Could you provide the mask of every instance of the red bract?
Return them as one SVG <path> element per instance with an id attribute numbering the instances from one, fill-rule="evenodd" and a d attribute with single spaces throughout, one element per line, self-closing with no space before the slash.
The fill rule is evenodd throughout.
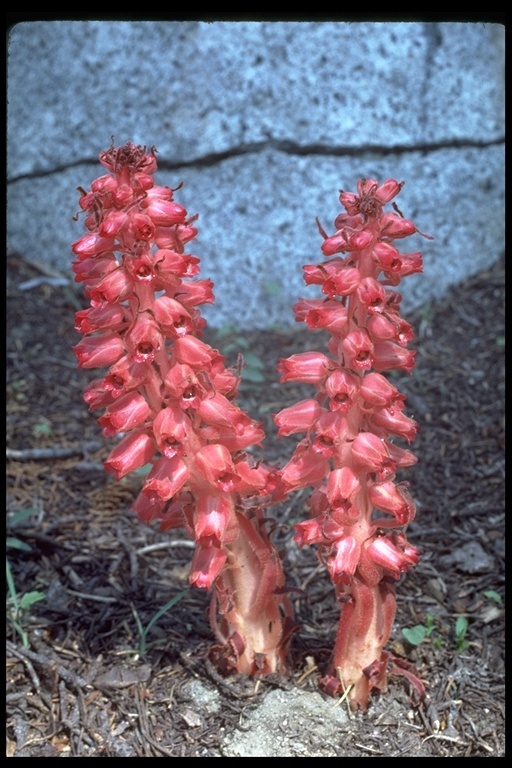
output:
<path id="1" fill-rule="evenodd" d="M 333 582 L 342 611 L 331 667 L 322 684 L 330 695 L 347 694 L 354 709 L 367 709 L 371 690 L 386 690 L 388 671 L 400 667 L 383 647 L 389 638 L 395 614 L 394 580 L 418 562 L 419 554 L 398 528 L 414 519 L 415 505 L 404 483 L 395 483 L 396 471 L 417 461 L 413 453 L 392 443 L 395 438 L 412 441 L 419 426 L 403 412 L 405 398 L 381 373 L 395 368 L 412 373 L 415 353 L 405 348 L 412 337 L 411 327 L 399 315 L 401 295 L 384 286 L 397 285 L 402 277 L 422 270 L 420 253 L 401 254 L 392 242 L 417 232 L 415 225 L 397 213 L 382 210 L 401 190 L 403 183 L 390 179 L 381 184 L 371 178 L 358 181 L 356 194 L 341 191 L 340 200 L 346 211 L 335 218 L 336 233 L 329 237 L 319 225 L 324 240 L 322 250 L 325 256 L 341 253 L 348 255 L 303 267 L 305 284 L 317 284 L 328 299 L 302 299 L 293 307 L 297 321 L 303 321 L 312 329 L 323 327 L 332 335 L 327 346 L 332 358 L 313 351 L 292 356 L 278 365 L 282 380 L 309 383 L 317 389 L 316 397 L 286 408 L 275 417 L 280 436 L 302 431 L 308 432 L 281 473 L 275 498 L 311 485 L 310 519 L 295 525 L 298 545 L 315 544 Z M 423 690 L 420 681 L 413 679 L 418 690 Z"/>
<path id="2" fill-rule="evenodd" d="M 106 437 L 125 433 L 106 461 L 105 468 L 119 479 L 148 464 L 151 468 L 133 509 L 147 523 L 159 518 L 163 529 L 184 527 L 197 544 L 190 574 L 191 584 L 213 590 L 211 623 L 219 644 L 211 651 L 221 668 L 253 675 L 284 671 L 293 624 L 291 604 L 284 592 L 284 578 L 279 558 L 269 537 L 262 505 L 272 473 L 262 465 L 253 465 L 244 451 L 264 439 L 264 430 L 235 404 L 239 376 L 225 367 L 223 355 L 199 339 L 205 323 L 197 307 L 214 301 L 211 280 L 190 280 L 199 273 L 199 258 L 184 254 L 184 246 L 198 234 L 185 208 L 173 200 L 173 189 L 154 186 L 153 175 L 156 169 L 155 153 L 129 143 L 102 153 L 99 160 L 110 172 L 98 178 L 80 200 L 88 232 L 73 244 L 75 280 L 83 283 L 92 308 L 77 313 L 75 328 L 85 337 L 73 348 L 81 368 L 110 367 L 104 377 L 91 383 L 84 398 L 91 408 L 107 408 L 99 422 Z M 311 363 L 305 367 L 312 377 Z"/>

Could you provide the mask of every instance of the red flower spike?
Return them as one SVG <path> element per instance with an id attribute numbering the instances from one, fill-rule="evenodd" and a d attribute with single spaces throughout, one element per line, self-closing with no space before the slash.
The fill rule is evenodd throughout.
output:
<path id="1" fill-rule="evenodd" d="M 185 245 L 196 237 L 195 216 L 189 217 L 185 208 L 175 201 L 170 187 L 154 186 L 155 152 L 129 143 L 102 153 L 99 160 L 110 173 L 100 176 L 79 199 L 87 232 L 73 244 L 75 281 L 83 283 L 92 307 L 76 314 L 76 330 L 85 337 L 73 348 L 81 368 L 109 367 L 105 376 L 90 383 L 84 398 L 91 408 L 107 408 L 99 422 L 106 436 L 127 433 L 105 461 L 105 469 L 120 479 L 145 465 L 152 465 L 133 510 L 146 522 L 160 519 L 162 530 L 184 527 L 197 544 L 189 579 L 193 585 L 212 590 L 211 624 L 218 643 L 212 651 L 222 670 L 253 674 L 284 672 L 294 613 L 283 589 L 284 580 L 277 552 L 271 543 L 261 504 L 277 481 L 271 481 L 269 470 L 241 452 L 262 442 L 264 430 L 234 403 L 240 377 L 225 367 L 223 355 L 198 339 L 205 324 L 197 306 L 214 301 L 211 279 L 193 280 L 199 273 L 199 258 L 184 253 Z"/>
<path id="2" fill-rule="evenodd" d="M 312 351 L 292 356 L 278 365 L 282 381 L 296 381 L 314 385 L 316 396 L 283 410 L 276 418 L 280 436 L 306 429 L 306 436 L 281 472 L 281 482 L 277 487 L 277 497 L 311 484 L 310 519 L 294 525 L 298 545 L 317 544 L 320 561 L 326 565 L 342 608 L 338 634 L 330 668 L 322 683 L 329 695 L 347 695 L 353 709 L 366 710 L 372 691 L 386 691 L 388 672 L 396 667 L 384 647 L 390 635 L 395 613 L 394 580 L 418 562 L 418 554 L 399 529 L 413 519 L 416 507 L 404 483 L 393 483 L 395 472 L 416 462 L 415 454 L 392 443 L 393 438 L 413 440 L 419 425 L 404 413 L 404 396 L 381 373 L 390 370 L 413 371 L 415 352 L 406 349 L 412 337 L 412 327 L 399 316 L 401 295 L 385 286 L 397 286 L 403 277 L 422 270 L 421 253 L 401 254 L 393 241 L 419 232 L 411 221 L 383 208 L 401 191 L 403 181 L 360 179 L 356 193 L 341 191 L 339 200 L 346 210 L 335 218 L 335 233 L 329 237 L 319 224 L 323 254 L 332 259 L 303 266 L 305 284 L 319 286 L 326 299 L 302 299 L 293 307 L 296 319 L 312 329 L 323 328 L 331 335 L 327 344 L 332 360 Z M 417 682 L 414 673 L 407 669 L 408 678 Z"/>

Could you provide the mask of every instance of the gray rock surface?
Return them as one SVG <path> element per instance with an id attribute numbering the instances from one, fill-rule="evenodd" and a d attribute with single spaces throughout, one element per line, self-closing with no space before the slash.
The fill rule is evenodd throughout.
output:
<path id="1" fill-rule="evenodd" d="M 316 295 L 303 287 L 301 265 L 322 259 L 315 217 L 319 217 L 329 234 L 339 209 L 338 189 L 354 189 L 358 177 L 396 178 L 407 182 L 398 200 L 402 212 L 436 240 L 409 239 L 406 250 L 424 250 L 426 275 L 410 278 L 403 284 L 404 306 L 418 305 L 500 257 L 504 247 L 504 27 L 495 24 L 360 22 L 190 22 L 50 21 L 15 25 L 9 36 L 8 83 L 8 247 L 69 274 L 70 243 L 82 235 L 82 223 L 70 220 L 78 208 L 76 186 L 86 186 L 103 171 L 96 159 L 115 134 L 117 144 L 128 140 L 159 148 L 158 184 L 186 184 L 175 196 L 191 213 L 199 212 L 200 237 L 191 250 L 202 259 L 202 274 L 215 280 L 217 302 L 204 313 L 214 327 L 233 323 L 245 328 L 294 324 L 291 306 L 299 295 Z"/>
<path id="2" fill-rule="evenodd" d="M 222 750 L 225 757 L 305 757 L 309 756 L 326 757 L 337 756 L 342 731 L 348 727 L 350 722 L 346 709 L 337 702 L 323 698 L 319 693 L 304 692 L 298 689 L 293 689 L 289 691 L 275 690 L 267 694 L 263 702 L 251 715 L 239 730 L 224 739 Z"/>

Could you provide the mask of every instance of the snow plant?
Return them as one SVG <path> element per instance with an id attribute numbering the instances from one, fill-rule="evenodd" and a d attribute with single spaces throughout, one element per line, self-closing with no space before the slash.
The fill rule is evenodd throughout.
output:
<path id="1" fill-rule="evenodd" d="M 396 471 L 416 464 L 413 452 L 394 443 L 396 438 L 412 442 L 419 426 L 404 411 L 405 396 L 382 374 L 392 370 L 413 371 L 415 352 L 406 348 L 413 336 L 411 327 L 400 315 L 401 296 L 395 289 L 403 277 L 423 271 L 420 252 L 401 253 L 394 243 L 418 232 L 414 224 L 402 216 L 394 203 L 394 211 L 384 211 L 384 206 L 395 198 L 403 184 L 391 179 L 381 184 L 372 179 L 361 179 L 355 194 L 342 191 L 339 199 L 345 210 L 334 219 L 335 233 L 329 237 L 318 222 L 323 241 L 322 248 L 326 261 L 303 266 L 305 284 L 321 286 L 322 298 L 302 299 L 293 307 L 296 321 L 305 323 L 311 330 L 324 329 L 330 336 L 326 353 L 310 351 L 279 360 L 280 381 L 309 383 L 317 390 L 314 396 L 283 409 L 275 418 L 280 437 L 306 432 L 281 474 L 275 498 L 312 485 L 308 519 L 295 525 L 295 539 L 300 546 L 315 544 L 333 582 L 342 611 L 330 669 L 321 683 L 330 695 L 347 694 L 353 708 L 366 710 L 371 690 L 386 690 L 388 671 L 406 675 L 422 697 L 424 688 L 408 663 L 392 657 L 384 648 L 390 634 L 396 611 L 395 585 L 401 574 L 418 563 L 419 553 L 406 539 L 405 529 L 415 516 L 415 505 L 406 482 L 396 482 Z"/>
<path id="2" fill-rule="evenodd" d="M 382 374 L 390 370 L 413 371 L 415 353 L 406 348 L 412 337 L 411 327 L 399 314 L 401 296 L 395 289 L 402 278 L 422 270 L 421 253 L 400 253 L 393 243 L 419 231 L 397 211 L 382 210 L 401 191 L 401 182 L 360 180 L 356 194 L 342 192 L 339 199 L 346 210 L 335 219 L 336 233 L 328 238 L 322 227 L 324 262 L 304 266 L 305 283 L 321 286 L 322 298 L 300 299 L 294 308 L 296 320 L 329 333 L 328 354 L 311 351 L 280 360 L 281 381 L 309 383 L 316 389 L 314 396 L 282 410 L 275 418 L 280 436 L 306 432 L 289 462 L 279 472 L 251 459 L 251 449 L 264 439 L 263 428 L 236 404 L 240 370 L 226 368 L 224 356 L 200 339 L 205 323 L 198 307 L 214 301 L 210 279 L 198 279 L 199 259 L 184 250 L 196 238 L 195 218 L 173 199 L 175 190 L 154 184 L 155 150 L 129 144 L 100 153 L 100 162 L 109 172 L 94 180 L 89 191 L 79 188 L 87 233 L 73 244 L 75 281 L 83 283 L 91 307 L 76 313 L 76 330 L 84 336 L 74 348 L 80 368 L 107 368 L 107 372 L 90 384 L 84 395 L 90 409 L 104 409 L 99 421 L 105 436 L 119 438 L 104 465 L 118 480 L 149 464 L 149 471 L 133 508 L 144 522 L 159 520 L 163 530 L 183 527 L 196 543 L 189 582 L 212 592 L 210 619 L 217 642 L 211 654 L 222 670 L 257 675 L 286 671 L 289 641 L 295 626 L 279 556 L 269 536 L 273 527 L 264 510 L 300 488 L 312 487 L 309 519 L 295 525 L 298 545 L 314 544 L 334 583 L 341 616 L 331 667 L 322 684 L 330 695 L 347 694 L 354 709 L 366 709 L 371 690 L 386 690 L 388 671 L 406 674 L 421 695 L 424 688 L 407 663 L 394 658 L 384 649 L 395 617 L 395 583 L 402 573 L 418 562 L 419 552 L 406 540 L 405 529 L 416 513 L 406 482 L 397 482 L 394 473 L 417 462 L 411 451 L 394 443 L 396 437 L 412 442 L 418 426 L 404 411 L 405 396 Z"/>
<path id="3" fill-rule="evenodd" d="M 105 409 L 99 420 L 104 436 L 120 438 L 105 462 L 105 469 L 119 479 L 147 465 L 151 465 L 133 509 L 147 523 L 159 518 L 163 530 L 183 526 L 196 543 L 190 574 L 191 585 L 212 590 L 210 621 L 218 643 L 211 652 L 221 669 L 253 675 L 285 671 L 288 644 L 294 625 L 291 604 L 285 593 L 282 565 L 269 535 L 271 525 L 262 508 L 275 483 L 273 471 L 251 460 L 249 451 L 265 437 L 262 427 L 235 404 L 239 382 L 238 372 L 225 367 L 223 355 L 200 339 L 205 323 L 198 306 L 214 301 L 210 279 L 198 279 L 199 259 L 184 250 L 197 235 L 194 220 L 174 198 L 175 190 L 154 184 L 155 151 L 128 143 L 118 148 L 111 147 L 98 158 L 108 172 L 93 181 L 90 191 L 79 188 L 87 233 L 73 244 L 75 281 L 83 283 L 91 307 L 77 313 L 75 329 L 84 336 L 74 349 L 80 368 L 107 368 L 106 374 L 91 383 L 84 394 L 90 409 Z"/>

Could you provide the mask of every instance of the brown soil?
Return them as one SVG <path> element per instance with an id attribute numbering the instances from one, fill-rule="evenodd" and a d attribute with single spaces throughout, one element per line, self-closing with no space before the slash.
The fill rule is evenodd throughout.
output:
<path id="1" fill-rule="evenodd" d="M 332 647 L 338 612 L 330 582 L 313 549 L 297 550 L 290 524 L 304 518 L 306 491 L 273 512 L 280 523 L 276 541 L 284 553 L 289 585 L 307 591 L 307 599 L 298 591 L 295 606 L 302 628 L 293 642 L 293 671 L 288 679 L 252 680 L 220 677 L 206 658 L 212 635 L 205 612 L 209 595 L 187 587 L 187 571 L 192 551 L 184 533 L 164 534 L 141 523 L 129 509 L 142 483 L 139 476 L 118 483 L 104 472 L 101 463 L 112 446 L 81 399 L 84 386 L 99 373 L 78 371 L 70 347 L 79 340 L 73 330 L 73 312 L 86 304 L 75 289 L 12 253 L 7 260 L 7 354 L 8 534 L 27 548 L 8 547 L 8 557 L 18 597 L 38 590 L 46 596 L 17 616 L 8 594 L 7 689 L 7 755 L 16 757 L 57 756 L 168 756 L 213 757 L 226 755 L 224 743 L 243 721 L 250 730 L 251 714 L 276 690 L 316 692 Z M 352 716 L 349 727 L 330 736 L 330 754 L 342 756 L 504 756 L 504 583 L 504 266 L 502 261 L 453 290 L 450 295 L 407 318 L 417 328 L 417 367 L 412 377 L 398 377 L 400 387 L 408 394 L 408 411 L 422 426 L 413 447 L 420 463 L 406 474 L 418 506 L 417 519 L 409 526 L 408 537 L 423 553 L 420 563 L 397 587 L 398 613 L 389 649 L 415 663 L 428 689 L 427 700 L 412 711 L 407 687 L 401 678 L 391 678 L 388 693 L 374 699 L 367 713 Z M 266 425 L 266 461 L 283 463 L 292 454 L 293 440 L 276 440 L 271 415 L 308 392 L 296 386 L 278 386 L 277 357 L 320 346 L 322 338 L 302 329 L 232 334 L 209 331 L 207 340 L 226 353 L 230 364 L 244 345 L 263 361 L 264 383 L 243 386 L 241 404 Z M 422 643 L 412 647 L 400 631 L 417 625 L 435 627 Z M 215 693 L 221 706 L 204 707 L 191 691 L 192 681 Z M 302 743 L 300 756 L 324 754 L 304 728 L 293 737 Z M 178 602 L 155 622 L 142 648 L 141 630 L 172 597 L 184 592 Z M 467 643 L 456 643 L 455 626 L 458 616 L 468 619 Z"/>

